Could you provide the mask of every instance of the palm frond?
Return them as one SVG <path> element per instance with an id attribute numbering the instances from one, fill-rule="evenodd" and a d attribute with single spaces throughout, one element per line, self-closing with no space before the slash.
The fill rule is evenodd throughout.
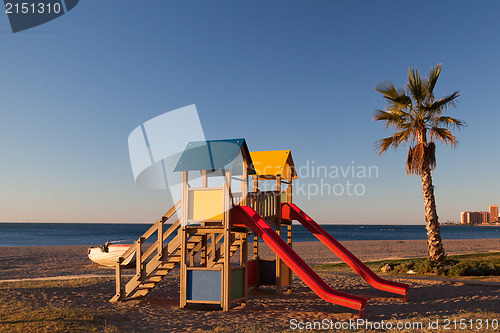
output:
<path id="1" fill-rule="evenodd" d="M 458 128 L 465 127 L 466 123 L 458 119 L 448 116 L 440 116 L 434 119 L 436 126 L 441 126 L 454 128 Z"/>
<path id="2" fill-rule="evenodd" d="M 419 174 L 421 170 L 421 161 L 423 157 L 423 144 L 417 144 L 416 146 L 412 147 L 410 147 L 408 152 L 406 166 L 407 175 Z"/>
<path id="3" fill-rule="evenodd" d="M 392 146 L 396 149 L 399 144 L 401 143 L 396 143 L 396 141 L 393 136 L 385 138 L 384 138 L 377 141 L 375 149 L 378 150 L 378 156 L 382 155 L 385 152 Z"/>
<path id="4" fill-rule="evenodd" d="M 430 71 L 429 70 L 428 85 L 428 89 L 427 87 L 428 93 L 430 93 L 433 97 L 433 91 L 440 74 L 442 66 L 442 64 L 438 64 L 437 66 L 432 67 Z"/>
<path id="5" fill-rule="evenodd" d="M 390 99 L 392 101 L 394 106 L 399 108 L 403 108 L 403 109 L 408 107 L 411 106 L 412 102 L 410 97 L 407 96 L 404 92 L 405 91 L 400 91 L 400 95 L 397 97 L 393 99 Z M 389 98 L 386 97 L 386 99 L 389 99 Z"/>
<path id="6" fill-rule="evenodd" d="M 376 148 L 379 152 L 378 154 L 379 156 L 385 152 L 391 147 L 395 149 L 397 149 L 401 144 L 409 141 L 412 134 L 412 133 L 413 132 L 406 129 L 405 130 L 398 132 L 394 133 L 392 136 L 378 140 L 376 144 Z"/>
<path id="7" fill-rule="evenodd" d="M 435 150 L 435 146 L 434 142 L 427 143 L 421 142 L 415 146 L 410 148 L 407 157 L 406 169 L 408 175 L 415 175 L 413 174 L 421 175 L 427 164 L 432 171 L 436 167 Z"/>
<path id="8" fill-rule="evenodd" d="M 373 120 L 378 121 L 383 121 L 386 129 L 390 127 L 402 128 L 405 123 L 407 116 L 407 114 L 401 110 L 397 108 L 389 111 L 376 110 Z"/>
<path id="9" fill-rule="evenodd" d="M 420 102 L 424 100 L 426 96 L 426 86 L 423 82 L 420 74 L 416 68 L 414 69 L 410 68 L 409 70 L 408 79 L 408 89 L 412 96 L 417 102 L 417 106 Z"/>
<path id="10" fill-rule="evenodd" d="M 436 157 L 435 153 L 436 147 L 434 142 L 429 142 L 426 148 L 426 160 L 429 165 L 431 170 L 434 170 L 436 166 Z"/>
<path id="11" fill-rule="evenodd" d="M 384 81 L 380 83 L 374 88 L 374 89 L 379 92 L 386 96 L 393 98 L 397 98 L 399 95 L 399 93 L 391 81 Z"/>
<path id="12" fill-rule="evenodd" d="M 457 146 L 458 141 L 456 138 L 449 129 L 445 128 L 435 127 L 435 126 L 431 128 L 429 132 L 431 140 L 435 140 L 436 139 L 443 142 L 443 143 L 451 145 L 453 147 Z"/>
<path id="13" fill-rule="evenodd" d="M 374 89 L 384 95 L 384 98 L 388 100 L 390 104 L 396 107 L 401 108 L 406 108 L 411 102 L 411 98 L 406 95 L 404 89 L 396 89 L 393 84 L 389 81 L 384 81 L 376 86 Z"/>
<path id="14" fill-rule="evenodd" d="M 439 114 L 444 110 L 455 105 L 455 99 L 459 97 L 460 95 L 458 91 L 456 91 L 451 94 L 444 97 L 436 101 L 429 106 L 429 111 L 431 112 L 435 112 Z"/>

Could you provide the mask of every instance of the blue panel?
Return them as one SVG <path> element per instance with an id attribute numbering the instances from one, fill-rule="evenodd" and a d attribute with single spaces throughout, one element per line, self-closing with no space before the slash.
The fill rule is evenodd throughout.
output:
<path id="1" fill-rule="evenodd" d="M 221 271 L 197 270 L 187 270 L 187 300 L 214 301 L 221 301 Z"/>
<path id="2" fill-rule="evenodd" d="M 217 140 L 189 142 L 174 170 L 175 171 L 209 170 L 211 171 L 223 169 L 233 169 L 235 175 L 241 175 L 242 163 L 244 158 L 250 166 L 250 174 L 255 174 L 249 152 L 245 140 L 241 138 L 239 139 Z"/>

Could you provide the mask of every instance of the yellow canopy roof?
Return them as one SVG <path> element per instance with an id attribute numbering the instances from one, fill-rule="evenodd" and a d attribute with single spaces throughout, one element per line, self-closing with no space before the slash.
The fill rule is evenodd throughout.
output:
<path id="1" fill-rule="evenodd" d="M 253 163 L 255 171 L 258 176 L 258 179 L 276 179 L 279 175 L 284 179 L 297 179 L 297 176 L 294 164 L 290 150 L 276 150 L 274 151 L 264 151 L 250 152 L 251 159 Z"/>

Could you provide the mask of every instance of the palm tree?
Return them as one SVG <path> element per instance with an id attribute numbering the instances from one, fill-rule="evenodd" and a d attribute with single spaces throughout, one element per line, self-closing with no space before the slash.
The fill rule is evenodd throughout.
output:
<path id="1" fill-rule="evenodd" d="M 467 124 L 457 119 L 443 115 L 443 111 L 454 105 L 456 99 L 459 95 L 458 90 L 438 100 L 435 100 L 433 91 L 442 67 L 442 63 L 430 69 L 428 78 L 422 78 L 417 69 L 410 68 L 407 83 L 404 87 L 396 89 L 390 81 L 381 82 L 374 90 L 382 93 L 387 102 L 386 110 L 377 110 L 374 116 L 374 121 L 383 121 L 386 129 L 390 127 L 397 131 L 390 136 L 377 141 L 376 149 L 379 156 L 392 147 L 396 149 L 402 144 L 409 144 L 409 148 L 406 165 L 407 175 L 421 175 L 425 210 L 428 250 L 428 259 L 437 262 L 443 262 L 446 257 L 441 238 L 432 180 L 432 170 L 436 167 L 435 144 L 436 140 L 455 147 L 458 141 L 449 129 L 461 128 Z"/>

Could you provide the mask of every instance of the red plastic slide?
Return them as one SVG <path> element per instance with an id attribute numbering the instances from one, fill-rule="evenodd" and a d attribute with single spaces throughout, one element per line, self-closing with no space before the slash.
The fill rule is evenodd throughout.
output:
<path id="1" fill-rule="evenodd" d="M 300 278 L 320 297 L 328 302 L 358 310 L 359 310 L 359 316 L 362 318 L 367 301 L 364 298 L 347 294 L 334 290 L 323 281 L 302 259 L 251 207 L 245 206 L 235 206 L 232 211 L 232 224 L 236 226 L 242 226 L 250 228 L 275 252 L 296 275 Z"/>
<path id="2" fill-rule="evenodd" d="M 285 219 L 297 220 L 312 233 L 317 238 L 358 274 L 374 287 L 381 290 L 405 296 L 404 297 L 405 301 L 408 295 L 409 285 L 383 279 L 377 275 L 342 245 L 320 226 L 299 208 L 295 204 L 289 203 L 284 203 L 282 206 L 282 218 Z"/>

